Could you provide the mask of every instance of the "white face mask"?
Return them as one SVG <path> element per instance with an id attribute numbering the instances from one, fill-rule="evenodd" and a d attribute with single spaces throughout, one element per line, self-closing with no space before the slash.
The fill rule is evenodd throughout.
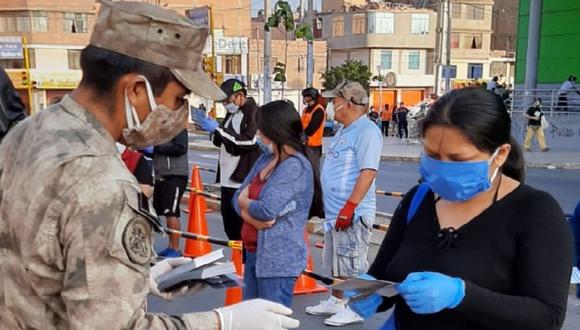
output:
<path id="1" fill-rule="evenodd" d="M 122 134 L 126 145 L 131 148 L 136 150 L 151 146 L 159 145 L 169 141 L 180 133 L 183 129 L 188 116 L 187 107 L 186 102 L 177 110 L 170 109 L 163 105 L 158 105 L 155 100 L 151 86 L 147 79 L 142 76 L 146 86 L 147 94 L 151 110 L 144 122 L 140 123 L 136 110 L 129 100 L 126 92 L 125 95 L 125 113 L 128 127 L 123 130 Z"/>
<path id="2" fill-rule="evenodd" d="M 229 103 L 224 106 L 227 112 L 232 114 L 238 112 L 239 108 L 234 102 L 230 102 L 232 103 Z"/>

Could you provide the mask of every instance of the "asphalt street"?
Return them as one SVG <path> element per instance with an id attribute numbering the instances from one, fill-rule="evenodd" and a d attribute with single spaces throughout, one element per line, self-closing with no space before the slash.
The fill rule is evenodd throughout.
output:
<path id="1" fill-rule="evenodd" d="M 540 169 L 530 169 L 527 174 L 527 183 L 535 187 L 550 192 L 559 202 L 566 213 L 571 212 L 575 204 L 580 198 L 580 170 Z M 186 297 L 169 302 L 163 301 L 155 297 L 150 297 L 148 307 L 150 312 L 161 312 L 171 314 L 180 314 L 184 313 L 209 310 L 223 306 L 225 291 L 206 289 L 195 295 Z M 377 180 L 377 188 L 382 190 L 405 192 L 416 183 L 418 178 L 418 163 L 394 162 L 381 162 L 379 174 Z M 327 294 L 295 295 L 293 306 L 294 314 L 301 322 L 301 329 L 324 329 L 328 327 L 323 324 L 324 317 L 306 315 L 304 311 L 305 307 L 316 303 L 325 298 Z M 571 291 L 569 298 L 567 317 L 563 329 L 568 330 L 577 329 L 580 322 L 580 301 L 574 298 Z M 217 162 L 217 152 L 190 151 L 190 163 L 215 169 Z M 210 236 L 225 238 L 221 217 L 218 212 L 207 213 L 207 218 Z M 379 329 L 388 316 L 388 313 L 378 314 L 363 324 L 342 327 L 346 329 Z M 377 206 L 379 211 L 392 213 L 400 199 L 391 197 L 378 197 Z M 311 249 L 314 259 L 316 272 L 320 267 L 320 249 L 314 248 L 314 243 L 322 238 L 315 236 L 311 238 Z M 215 173 L 201 171 L 203 183 L 213 183 L 215 179 Z M 167 239 L 163 237 L 157 237 L 155 241 L 155 247 L 158 252 L 166 247 Z M 373 260 L 377 250 L 377 246 L 371 245 L 369 259 Z M 182 227 L 187 228 L 187 218 L 184 214 L 182 218 Z"/>

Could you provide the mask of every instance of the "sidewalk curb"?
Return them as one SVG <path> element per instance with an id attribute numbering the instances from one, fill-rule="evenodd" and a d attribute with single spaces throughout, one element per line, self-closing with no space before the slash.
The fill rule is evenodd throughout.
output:
<path id="1" fill-rule="evenodd" d="M 533 162 L 527 162 L 526 165 L 527 168 L 554 169 L 580 169 L 580 163 L 555 163 Z M 381 157 L 381 161 L 389 161 L 412 162 L 419 162 L 419 156 L 402 156 L 386 155 L 382 154 Z M 199 151 L 219 151 L 220 149 L 214 146 L 210 145 L 204 145 L 197 143 L 189 143 L 189 149 Z"/>
<path id="2" fill-rule="evenodd" d="M 553 163 L 531 162 L 526 162 L 526 167 L 529 168 L 552 169 L 580 169 L 580 163 Z M 419 157 L 415 156 L 403 156 L 381 155 L 381 161 L 392 161 L 413 162 L 419 162 Z"/>

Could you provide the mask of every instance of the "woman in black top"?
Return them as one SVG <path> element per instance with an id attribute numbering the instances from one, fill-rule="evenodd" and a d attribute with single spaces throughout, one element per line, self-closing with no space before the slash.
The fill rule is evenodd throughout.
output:
<path id="1" fill-rule="evenodd" d="M 376 310 L 383 311 L 395 306 L 394 313 L 382 329 L 470 329 L 560 329 L 564 321 L 572 262 L 572 244 L 570 231 L 559 204 L 547 193 L 523 184 L 523 158 L 518 146 L 510 135 L 511 121 L 503 103 L 493 94 L 481 89 L 462 89 L 448 94 L 436 101 L 425 120 L 423 128 L 424 148 L 420 166 L 423 181 L 429 190 L 420 203 L 413 218 L 407 223 L 407 213 L 417 187 L 410 191 L 395 212 L 389 229 L 377 256 L 368 273 L 371 277 L 397 282 L 398 296 L 386 299 L 375 296 L 350 305 L 362 316 L 369 316 Z"/>

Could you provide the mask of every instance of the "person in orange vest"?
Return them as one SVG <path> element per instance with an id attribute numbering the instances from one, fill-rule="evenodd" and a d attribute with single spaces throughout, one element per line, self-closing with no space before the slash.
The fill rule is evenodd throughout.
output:
<path id="1" fill-rule="evenodd" d="M 320 158 L 322 155 L 322 149 L 324 126 L 326 115 L 324 105 L 321 104 L 320 100 L 321 98 L 318 91 L 315 88 L 309 87 L 302 91 L 303 101 L 305 107 L 302 114 L 302 124 L 305 134 L 307 147 L 309 148 L 316 157 L 315 167 L 318 171 L 319 168 Z"/>
<path id="2" fill-rule="evenodd" d="M 380 111 L 380 113 L 382 124 L 382 130 L 384 134 L 385 137 L 388 137 L 389 126 L 390 122 L 392 119 L 392 109 L 389 108 L 389 104 L 384 104 L 384 108 Z"/>

